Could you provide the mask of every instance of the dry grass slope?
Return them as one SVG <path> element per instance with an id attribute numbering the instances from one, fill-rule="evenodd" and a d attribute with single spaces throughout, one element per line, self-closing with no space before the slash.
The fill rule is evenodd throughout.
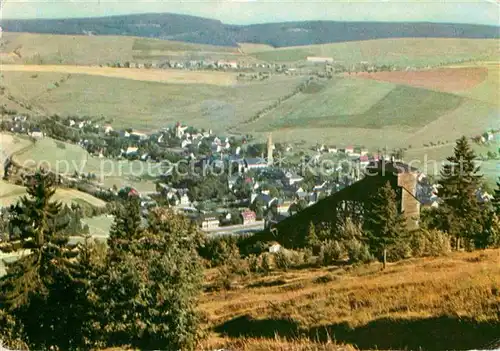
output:
<path id="1" fill-rule="evenodd" d="M 250 338 L 242 343 L 244 350 L 263 350 L 265 345 L 273 344 L 280 345 L 286 340 L 299 339 L 297 343 L 303 343 L 305 338 L 311 340 L 310 347 L 303 350 L 321 349 L 315 348 L 315 343 L 333 340 L 339 344 L 350 344 L 361 350 L 387 349 L 464 350 L 490 346 L 500 341 L 500 249 L 471 253 L 455 253 L 447 257 L 408 260 L 390 265 L 386 271 L 380 271 L 380 264 L 355 267 L 350 266 L 288 271 L 265 276 L 243 279 L 237 289 L 220 293 L 206 292 L 201 299 L 201 308 L 207 319 L 207 327 L 214 332 L 206 345 L 213 347 L 234 344 L 239 338 Z M 209 282 L 216 278 L 213 272 L 207 276 Z"/>

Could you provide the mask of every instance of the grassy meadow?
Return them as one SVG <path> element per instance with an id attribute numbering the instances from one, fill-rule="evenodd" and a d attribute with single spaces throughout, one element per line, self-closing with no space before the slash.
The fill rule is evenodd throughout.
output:
<path id="1" fill-rule="evenodd" d="M 257 112 L 293 90 L 304 79 L 300 77 L 289 77 L 277 76 L 262 82 L 254 82 L 229 86 L 202 84 L 172 84 L 103 77 L 83 74 L 73 74 L 55 89 L 47 89 L 54 84 L 54 73 L 38 72 L 34 78 L 32 72 L 11 72 L 3 71 L 4 79 L 12 91 L 21 92 L 32 104 L 49 113 L 57 113 L 61 115 L 76 115 L 99 116 L 103 115 L 112 120 L 115 128 L 134 128 L 148 130 L 154 130 L 179 121 L 199 127 L 209 128 L 223 132 L 228 127 L 250 118 Z"/>
<path id="2" fill-rule="evenodd" d="M 349 350 L 346 344 L 360 350 L 392 349 L 453 350 L 480 349 L 500 343 L 500 318 L 498 312 L 500 301 L 500 250 L 488 250 L 473 253 L 455 253 L 438 258 L 413 259 L 389 265 L 385 271 L 380 270 L 380 263 L 365 265 L 296 270 L 239 278 L 233 290 L 218 292 L 206 292 L 201 299 L 201 309 L 205 315 L 207 327 L 211 333 L 205 349 L 245 345 L 244 350 Z M 217 274 L 215 270 L 207 272 L 207 287 L 216 279 Z M 319 342 L 328 344 L 323 347 Z"/>
<path id="3" fill-rule="evenodd" d="M 114 184 L 119 188 L 126 186 L 131 186 L 136 188 L 140 191 L 155 191 L 155 185 L 150 176 L 154 177 L 160 174 L 163 170 L 159 164 L 146 163 L 141 161 L 135 161 L 103 159 L 89 155 L 87 151 L 81 147 L 77 145 L 62 142 L 49 138 L 45 138 L 38 141 L 30 148 L 16 155 L 13 160 L 17 163 L 28 168 L 43 167 L 54 170 L 61 174 L 72 175 L 76 172 L 83 174 L 93 173 L 104 186 L 111 188 Z"/>
<path id="4" fill-rule="evenodd" d="M 53 198 L 54 201 L 60 201 L 68 205 L 72 203 L 80 204 L 85 206 L 86 204 L 98 207 L 105 207 L 105 202 L 86 193 L 71 189 L 58 188 Z M 26 195 L 25 187 L 12 184 L 2 180 L 0 180 L 0 207 L 7 207 L 17 202 L 21 196 Z"/>
<path id="5" fill-rule="evenodd" d="M 26 33 L 3 33 L 3 46 L 0 52 L 7 53 L 18 52 L 19 56 L 11 55 L 16 63 L 33 64 L 94 65 L 112 63 L 155 61 L 164 58 L 173 58 L 181 56 L 193 55 L 198 58 L 213 59 L 232 59 L 242 56 L 236 48 L 231 48 L 207 45 L 202 45 L 155 39 L 140 38 L 124 36 L 97 36 L 75 35 L 61 35 Z"/>
<path id="6" fill-rule="evenodd" d="M 304 46 L 280 48 L 275 49 L 267 48 L 260 52 L 252 52 L 253 56 L 260 60 L 271 62 L 294 62 L 306 60 L 306 56 L 322 56 L 331 57 L 338 63 L 349 66 L 354 63 L 367 62 L 373 64 L 388 64 L 403 67 L 409 66 L 418 67 L 434 66 L 462 61 L 496 59 L 499 53 L 498 41 L 494 39 L 479 40 L 473 39 L 412 38 L 411 38 L 399 38 L 395 39 L 385 39 Z"/>

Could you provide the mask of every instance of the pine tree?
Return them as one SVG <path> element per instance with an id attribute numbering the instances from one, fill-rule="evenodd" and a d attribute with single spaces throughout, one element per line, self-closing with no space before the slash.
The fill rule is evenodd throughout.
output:
<path id="1" fill-rule="evenodd" d="M 498 217 L 500 217 L 500 176 L 499 179 L 497 182 L 497 189 L 495 189 L 494 196 L 492 202 L 494 209 L 495 212 Z"/>
<path id="2" fill-rule="evenodd" d="M 454 155 L 447 158 L 448 164 L 443 166 L 439 183 L 441 187 L 438 192 L 438 195 L 442 201 L 439 211 L 440 215 L 445 219 L 442 223 L 442 228 L 438 228 L 450 234 L 455 237 L 457 244 L 456 244 L 459 249 L 461 239 L 465 239 L 467 245 L 473 240 L 475 235 L 481 231 L 481 207 L 477 198 L 476 193 L 480 186 L 480 182 L 482 176 L 478 174 L 479 170 L 474 161 L 476 157 L 468 142 L 466 137 L 458 138 L 454 151 Z"/>
<path id="3" fill-rule="evenodd" d="M 371 252 L 381 258 L 385 268 L 386 264 L 387 250 L 389 246 L 395 244 L 399 238 L 403 235 L 406 230 L 404 218 L 399 212 L 396 198 L 396 194 L 388 181 L 384 186 L 380 188 L 375 195 L 371 197 L 370 201 L 366 207 L 364 227 L 365 228 Z"/>
<path id="4" fill-rule="evenodd" d="M 28 179 L 27 190 L 28 195 L 23 197 L 12 209 L 12 223 L 18 228 L 25 247 L 31 248 L 31 254 L 23 257 L 8 266 L 7 275 L 0 280 L 0 308 L 6 309 L 18 321 L 23 325 L 29 346 L 34 349 L 48 349 L 53 346 L 65 349 L 71 349 L 76 345 L 74 329 L 80 328 L 78 324 L 74 324 L 75 318 L 71 305 L 76 303 L 74 274 L 75 267 L 68 257 L 69 252 L 64 246 L 68 238 L 62 234 L 65 229 L 65 223 L 61 223 L 61 203 L 50 201 L 55 192 L 55 179 L 52 174 L 40 170 Z"/>
<path id="5" fill-rule="evenodd" d="M 142 349 L 164 349 L 168 344 L 168 348 L 174 350 L 195 348 L 199 335 L 199 316 L 196 310 L 196 301 L 201 291 L 203 275 L 197 249 L 202 239 L 202 234 L 187 218 L 174 214 L 171 210 L 158 208 L 154 211 L 150 219 L 150 226 L 131 239 L 133 250 L 122 252 L 120 262 L 109 260 L 103 274 L 98 280 L 98 298 L 97 305 L 103 317 L 102 324 L 105 340 L 113 340 L 115 346 L 130 345 Z M 108 255 L 112 255 L 114 249 L 109 248 Z"/>
<path id="6" fill-rule="evenodd" d="M 305 238 L 305 247 L 313 249 L 319 242 L 318 238 L 316 234 L 316 229 L 314 223 L 310 222 L 307 234 Z"/>
<path id="7" fill-rule="evenodd" d="M 60 223 L 60 218 L 62 214 L 62 204 L 59 202 L 53 202 L 51 199 L 55 193 L 55 176 L 51 173 L 46 172 L 42 170 L 37 170 L 34 175 L 28 177 L 26 186 L 27 196 L 23 196 L 17 204 L 11 207 L 11 212 L 12 216 L 11 223 L 12 227 L 16 228 L 20 231 L 22 240 L 24 241 L 25 247 L 39 249 L 43 247 L 46 243 L 65 244 L 68 240 L 61 234 L 68 224 L 67 222 Z"/>
<path id="8" fill-rule="evenodd" d="M 114 222 L 111 228 L 108 243 L 110 249 L 115 255 L 119 255 L 119 251 L 126 251 L 130 250 L 130 242 L 141 233 L 141 219 L 139 198 L 135 195 L 129 195 L 123 199 L 123 202 L 118 204 L 113 212 L 114 216 Z"/>

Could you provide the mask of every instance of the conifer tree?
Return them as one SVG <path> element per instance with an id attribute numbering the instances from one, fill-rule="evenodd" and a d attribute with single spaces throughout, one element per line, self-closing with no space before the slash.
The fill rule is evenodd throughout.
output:
<path id="1" fill-rule="evenodd" d="M 63 234 L 65 225 L 59 221 L 61 214 L 61 203 L 50 201 L 55 192 L 55 179 L 53 175 L 40 169 L 33 176 L 29 177 L 27 184 L 27 195 L 22 198 L 19 203 L 12 208 L 12 222 L 18 228 L 24 244 L 31 249 L 31 254 L 24 256 L 8 266 L 7 273 L 0 281 L 0 308 L 6 309 L 24 328 L 28 345 L 34 349 L 48 349 L 54 346 L 64 349 L 74 349 L 78 343 L 75 339 L 75 329 L 80 325 L 74 324 L 76 320 L 71 306 L 78 303 L 75 293 L 76 284 L 73 278 L 75 271 L 75 266 L 68 258 L 69 252 L 64 246 L 68 239 Z"/>
<path id="2" fill-rule="evenodd" d="M 318 238 L 316 234 L 316 229 L 314 223 L 310 222 L 307 234 L 305 238 L 305 247 L 313 249 L 319 242 Z"/>
<path id="3" fill-rule="evenodd" d="M 495 189 L 494 196 L 492 202 L 494 210 L 497 216 L 500 217 L 500 176 L 497 182 L 497 189 Z"/>
<path id="4" fill-rule="evenodd" d="M 465 238 L 467 246 L 481 230 L 481 207 L 476 195 L 479 188 L 482 175 L 478 174 L 479 170 L 474 161 L 476 157 L 465 136 L 457 140 L 453 155 L 447 158 L 448 163 L 443 166 L 439 183 L 441 186 L 438 192 L 438 195 L 442 201 L 438 213 L 444 218 L 439 229 L 447 232 L 456 238 L 456 243 L 458 249 L 460 246 L 460 241 Z"/>
<path id="5" fill-rule="evenodd" d="M 130 250 L 130 242 L 140 234 L 141 230 L 141 219 L 139 199 L 137 195 L 130 194 L 123 198 L 123 202 L 118 204 L 113 212 L 114 216 L 114 222 L 111 228 L 108 243 L 110 250 L 114 252 L 114 254 L 118 254 L 120 250 L 125 251 Z"/>
<path id="6" fill-rule="evenodd" d="M 379 188 L 376 194 L 372 196 L 366 207 L 364 227 L 367 235 L 370 250 L 381 259 L 385 269 L 386 263 L 387 250 L 390 245 L 395 244 L 399 238 L 403 235 L 406 230 L 405 222 L 403 217 L 399 212 L 396 198 L 396 194 L 388 181 L 383 187 Z"/>
<path id="7" fill-rule="evenodd" d="M 202 267 L 197 252 L 197 248 L 202 239 L 201 233 L 187 218 L 174 214 L 171 210 L 158 208 L 153 213 L 150 219 L 150 226 L 131 239 L 133 250 L 122 252 L 119 265 L 110 259 L 104 273 L 98 280 L 99 292 L 97 305 L 103 316 L 102 325 L 106 340 L 112 340 L 117 347 L 126 344 L 145 349 L 194 349 L 199 336 L 198 331 L 199 316 L 196 310 L 196 300 L 201 291 Z M 115 250 L 110 248 L 109 255 Z"/>

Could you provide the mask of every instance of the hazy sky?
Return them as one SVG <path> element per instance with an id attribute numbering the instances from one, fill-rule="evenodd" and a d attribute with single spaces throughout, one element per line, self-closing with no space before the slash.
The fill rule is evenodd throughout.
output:
<path id="1" fill-rule="evenodd" d="M 226 23 L 243 24 L 282 21 L 307 20 L 330 20 L 353 21 L 360 20 L 383 21 L 421 21 L 489 24 L 498 25 L 500 20 L 500 0 L 471 0 L 467 1 L 447 0 L 424 1 L 420 0 L 346 0 L 342 1 L 336 0 L 301 1 L 295 0 L 205 0 L 201 1 L 147 0 L 10 0 L 0 0 L 3 4 L 3 18 L 52 18 L 102 16 L 134 13 L 165 12 L 188 14 L 218 19 Z"/>

